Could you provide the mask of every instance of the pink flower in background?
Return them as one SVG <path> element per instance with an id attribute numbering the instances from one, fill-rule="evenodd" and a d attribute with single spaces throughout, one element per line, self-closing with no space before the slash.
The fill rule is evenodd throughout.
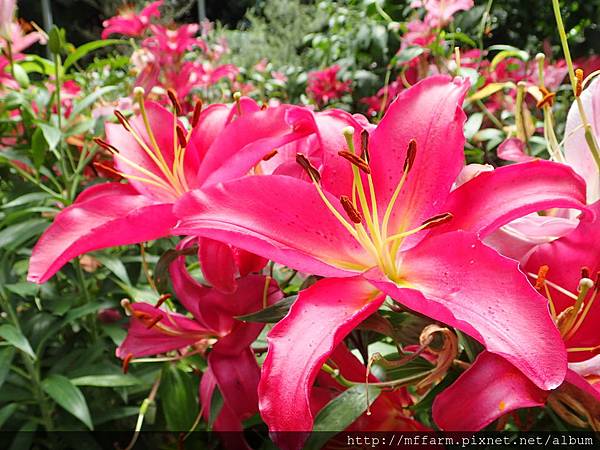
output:
<path id="1" fill-rule="evenodd" d="M 21 53 L 35 43 L 45 44 L 47 40 L 47 36 L 41 31 L 30 31 L 33 29 L 29 23 L 23 21 L 18 23 L 15 22 L 10 25 L 10 34 L 8 37 L 11 43 L 11 49 L 13 53 L 13 60 L 17 60 L 23 57 Z M 0 36 L 0 48 L 6 48 L 6 39 Z"/>
<path id="2" fill-rule="evenodd" d="M 142 9 L 139 13 L 129 6 L 119 10 L 117 15 L 103 22 L 104 29 L 101 35 L 102 39 L 106 39 L 112 34 L 119 34 L 134 37 L 138 37 L 142 35 L 150 25 L 152 18 L 160 18 L 160 13 L 159 8 L 162 6 L 163 0 L 159 0 L 151 3 Z"/>
<path id="3" fill-rule="evenodd" d="M 473 0 L 413 0 L 411 3 L 411 7 L 416 8 L 424 7 L 427 12 L 425 18 L 425 22 L 432 28 L 443 27 L 452 21 L 454 14 L 460 11 L 465 11 L 473 8 L 474 4 Z"/>
<path id="4" fill-rule="evenodd" d="M 512 166 L 482 175 L 452 191 L 453 184 L 464 164 L 464 114 L 460 107 L 469 85 L 463 80 L 440 76 L 428 78 L 400 94 L 377 127 L 364 140 L 361 122 L 353 124 L 354 138 L 347 134 L 348 144 L 340 149 L 339 140 L 320 146 L 328 157 L 321 166 L 300 152 L 297 159 L 313 182 L 289 176 L 247 177 L 187 193 L 176 203 L 175 212 L 181 220 L 175 231 L 220 240 L 298 270 L 326 277 L 299 294 L 288 315 L 269 332 L 269 351 L 264 364 L 259 391 L 261 414 L 272 432 L 310 431 L 314 422 L 309 400 L 313 384 L 321 367 L 344 337 L 364 319 L 378 310 L 387 295 L 408 308 L 462 330 L 523 371 L 534 384 L 545 390 L 561 385 L 566 369 L 566 355 L 555 353 L 563 344 L 550 318 L 544 299 L 533 289 L 514 263 L 478 240 L 517 217 L 551 206 L 584 209 L 584 184 L 568 167 L 548 162 L 535 162 Z M 299 448 L 303 442 L 302 435 L 280 443 L 287 448 Z M 366 161 L 358 157 L 357 148 L 369 156 Z"/>
<path id="5" fill-rule="evenodd" d="M 340 69 L 339 65 L 334 65 L 323 70 L 309 72 L 308 77 L 308 81 L 306 90 L 308 95 L 320 106 L 324 106 L 332 101 L 340 98 L 345 94 L 351 92 L 351 80 L 343 81 L 338 80 L 338 73 Z"/>
<path id="6" fill-rule="evenodd" d="M 15 15 L 16 4 L 16 0 L 0 0 L 0 36 L 5 38 L 10 36 L 11 30 L 11 25 Z"/>

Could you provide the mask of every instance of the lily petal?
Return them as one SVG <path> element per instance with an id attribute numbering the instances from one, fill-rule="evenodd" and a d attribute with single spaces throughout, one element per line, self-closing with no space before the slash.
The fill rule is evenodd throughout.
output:
<path id="1" fill-rule="evenodd" d="M 517 369 L 503 358 L 488 352 L 482 352 L 477 358 L 471 367 L 460 376 L 451 386 L 447 388 L 435 398 L 432 411 L 435 422 L 443 431 L 478 431 L 505 414 L 520 408 L 543 406 L 549 393 L 540 389 Z"/>
<path id="2" fill-rule="evenodd" d="M 121 245 L 127 245 L 152 240 L 168 235 L 176 220 L 172 213 L 172 204 L 156 204 L 146 197 L 133 193 L 131 187 L 114 183 L 108 183 L 89 188 L 70 206 L 61 211 L 33 248 L 27 280 L 38 283 L 44 283 L 65 264 L 75 257 L 91 251 Z"/>
<path id="3" fill-rule="evenodd" d="M 301 271 L 324 276 L 353 276 L 357 271 L 374 265 L 375 261 L 364 250 L 326 207 L 312 184 L 292 177 L 277 175 L 247 177 L 187 193 L 175 206 L 175 212 L 181 220 L 176 230 L 180 234 L 197 235 L 225 242 Z M 327 193 L 330 203 L 339 205 L 339 201 Z M 340 208 L 340 214 L 345 214 Z"/>
<path id="4" fill-rule="evenodd" d="M 194 344 L 204 338 L 214 335 L 213 331 L 203 327 L 195 321 L 176 313 L 169 313 L 152 305 L 143 302 L 131 303 L 132 315 L 127 336 L 116 351 L 116 356 L 123 359 L 130 354 L 139 357 L 158 354 L 187 347 Z M 150 319 L 142 320 L 136 315 L 145 314 Z M 148 327 L 152 322 L 151 318 L 156 319 L 161 318 L 155 325 Z M 164 327 L 170 331 L 164 331 Z"/>
<path id="5" fill-rule="evenodd" d="M 198 258 L 205 280 L 217 289 L 226 294 L 231 294 L 236 291 L 237 285 L 235 281 L 237 270 L 233 252 L 230 246 L 221 242 L 207 238 L 199 239 Z"/>
<path id="6" fill-rule="evenodd" d="M 565 165 L 547 161 L 538 160 L 530 162 L 510 165 L 491 171 L 481 173 L 476 177 L 459 187 L 451 193 L 443 209 L 453 214 L 452 220 L 432 230 L 432 233 L 439 234 L 449 231 L 461 229 L 478 233 L 482 238 L 513 220 L 531 213 L 552 208 L 571 208 L 586 210 L 585 183 L 571 168 Z"/>
<path id="7" fill-rule="evenodd" d="M 284 433 L 278 436 L 276 432 L 295 431 L 310 431 L 314 423 L 310 408 L 310 395 L 312 386 L 320 368 L 343 338 L 362 321 L 378 309 L 385 297 L 379 293 L 369 283 L 358 277 L 341 279 L 324 279 L 307 289 L 302 291 L 287 316 L 272 329 L 268 336 L 269 348 L 268 354 L 263 366 L 259 390 L 260 408 L 262 417 L 269 426 L 275 440 L 281 440 L 280 444 L 289 449 L 301 447 L 305 436 L 301 434 L 288 435 Z"/>
<path id="8" fill-rule="evenodd" d="M 529 258 L 525 267 L 528 272 L 537 273 L 539 268 L 543 265 L 547 265 L 549 269 L 546 279 L 564 288 L 571 292 L 576 293 L 581 275 L 581 269 L 586 266 L 594 277 L 600 270 L 600 252 L 598 248 L 598 242 L 600 242 L 600 200 L 589 207 L 597 218 L 591 221 L 586 215 L 581 219 L 577 228 L 563 237 L 550 243 L 542 244 L 534 250 Z M 598 325 L 600 321 L 600 302 L 596 299 L 577 332 L 567 340 L 567 347 L 592 347 L 600 345 L 600 336 L 598 332 Z M 574 300 L 553 288 L 548 286 L 558 314 L 574 304 Z M 593 352 L 575 352 L 569 354 L 569 361 L 582 361 L 593 357 Z"/>
<path id="9" fill-rule="evenodd" d="M 372 174 L 381 218 L 401 178 L 410 139 L 416 139 L 417 151 L 413 166 L 395 205 L 390 222 L 390 235 L 395 234 L 402 224 L 406 230 L 415 227 L 439 212 L 440 205 L 432 199 L 445 199 L 464 164 L 464 140 L 463 127 L 466 117 L 461 108 L 469 83 L 458 78 L 454 80 L 447 76 L 434 76 L 423 80 L 407 90 L 401 92 L 391 105 L 376 129 L 371 135 L 369 145 Z"/>
<path id="10" fill-rule="evenodd" d="M 498 354 L 513 364 L 542 389 L 551 389 L 560 385 L 564 379 L 566 368 L 566 354 L 562 340 L 549 314 L 547 302 L 530 284 L 524 274 L 519 271 L 517 262 L 502 256 L 479 241 L 474 234 L 458 231 L 426 239 L 414 248 L 403 253 L 400 285 L 384 280 L 373 279 L 371 272 L 366 274 L 376 286 L 400 303 L 413 310 L 460 329 L 484 344 L 488 351 Z"/>

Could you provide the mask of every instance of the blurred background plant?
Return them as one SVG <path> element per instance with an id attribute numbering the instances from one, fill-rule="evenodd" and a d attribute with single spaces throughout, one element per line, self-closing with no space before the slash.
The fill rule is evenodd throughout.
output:
<path id="1" fill-rule="evenodd" d="M 545 132 L 548 119 L 555 123 L 559 142 L 569 102 L 566 74 L 549 1 L 537 0 L 526 4 L 518 0 L 477 1 L 468 11 L 457 11 L 453 18 L 433 24 L 424 9 L 408 1 L 362 0 L 314 0 L 206 1 L 207 20 L 199 24 L 195 0 L 164 1 L 159 17 L 151 17 L 140 31 L 126 37 L 117 32 L 101 40 L 102 20 L 114 16 L 122 1 L 60 0 L 51 2 L 56 27 L 45 32 L 36 25 L 42 23 L 39 1 L 25 0 L 18 2 L 20 21 L 10 42 L 2 40 L 0 127 L 0 338 L 0 428 L 11 430 L 103 430 L 166 429 L 186 432 L 199 425 L 198 376 L 206 367 L 203 358 L 191 357 L 170 361 L 146 359 L 134 362 L 124 374 L 113 350 L 124 339 L 126 319 L 119 303 L 124 298 L 157 302 L 158 295 L 151 285 L 160 260 L 174 245 L 174 240 L 162 239 L 145 246 L 132 246 L 95 252 L 77 259 L 46 284 L 38 286 L 25 281 L 32 246 L 60 209 L 71 204 L 85 187 L 116 177 L 110 155 L 91 140 L 104 134 L 104 122 L 112 118 L 113 108 L 133 112 L 132 88 L 143 85 L 147 97 L 168 105 L 167 89 L 174 89 L 188 113 L 199 99 L 206 103 L 229 102 L 237 91 L 264 104 L 299 103 L 316 109 L 335 107 L 364 114 L 377 123 L 396 94 L 428 75 L 439 72 L 470 77 L 473 85 L 465 107 L 469 116 L 465 129 L 467 161 L 497 165 L 529 155 L 549 157 L 550 137 Z M 594 2 L 565 2 L 563 14 L 577 63 L 588 74 L 598 68 L 600 7 Z M 394 352 L 394 345 L 372 332 L 355 335 L 355 348 L 362 351 L 373 342 L 382 351 Z M 415 407 L 422 423 L 431 426 L 431 394 Z M 414 317 L 389 311 L 400 333 Z M 545 95 L 540 86 L 557 94 L 554 104 L 539 104 Z M 564 428 L 558 418 L 547 412 L 536 418 Z M 258 415 L 247 422 L 247 427 L 266 433 Z M 273 276 L 280 281 L 290 278 L 285 268 L 275 268 Z M 286 294 L 295 295 L 304 279 L 287 285 Z M 463 347 L 476 352 L 478 344 L 461 337 Z M 26 47 L 16 48 L 16 41 L 31 34 Z M 210 417 L 214 419 L 221 404 L 214 400 Z M 131 6 L 139 13 L 146 3 L 138 0 Z M 428 369 L 422 360 L 412 370 Z M 263 335 L 255 346 L 265 347 Z M 452 371 L 441 387 L 456 375 Z M 14 444 L 26 449 L 26 440 Z M 211 428 L 211 420 L 199 427 Z"/>

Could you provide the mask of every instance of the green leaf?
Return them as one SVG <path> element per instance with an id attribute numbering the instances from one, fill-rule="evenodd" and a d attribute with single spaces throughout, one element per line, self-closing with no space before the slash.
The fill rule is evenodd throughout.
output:
<path id="1" fill-rule="evenodd" d="M 120 259 L 111 255 L 100 254 L 98 253 L 93 256 L 116 276 L 125 283 L 130 286 L 132 284 L 130 280 L 125 266 Z"/>
<path id="2" fill-rule="evenodd" d="M 484 115 L 481 113 L 473 113 L 468 119 L 464 127 L 464 134 L 467 139 L 471 139 L 474 135 L 480 128 L 482 124 Z"/>
<path id="3" fill-rule="evenodd" d="M 119 44 L 127 44 L 128 41 L 116 39 L 108 39 L 104 40 L 100 40 L 89 42 L 79 47 L 66 58 L 64 62 L 63 69 L 65 72 L 76 62 L 80 59 L 84 57 L 89 53 L 100 48 L 112 45 Z"/>
<path id="4" fill-rule="evenodd" d="M 35 192 L 33 193 L 29 193 L 21 196 L 1 206 L 2 209 L 6 209 L 24 205 L 24 204 L 37 202 L 49 198 L 48 194 L 41 192 Z"/>
<path id="5" fill-rule="evenodd" d="M 39 123 L 38 126 L 41 130 L 48 146 L 52 150 L 56 149 L 57 146 L 60 141 L 61 135 L 61 131 L 53 126 L 45 123 Z"/>
<path id="6" fill-rule="evenodd" d="M 17 409 L 18 405 L 17 403 L 11 403 L 7 405 L 0 409 L 0 429 L 2 429 L 3 424 L 8 420 Z"/>
<path id="7" fill-rule="evenodd" d="M 217 385 L 215 388 L 211 397 L 209 417 L 208 424 L 211 428 L 216 420 L 222 408 L 224 403 L 224 399 Z"/>
<path id="8" fill-rule="evenodd" d="M 5 347 L 0 349 L 0 387 L 2 386 L 6 379 L 10 370 L 10 366 L 12 362 L 15 352 L 14 347 Z M 0 424 L 0 430 L 1 428 L 1 422 Z"/>
<path id="9" fill-rule="evenodd" d="M 5 324 L 0 326 L 0 336 L 8 342 L 15 347 L 28 354 L 31 358 L 36 359 L 36 356 L 31 347 L 26 337 L 14 326 L 10 324 Z"/>
<path id="10" fill-rule="evenodd" d="M 91 430 L 93 430 L 93 426 L 89 410 L 85 398 L 79 389 L 67 378 L 61 375 L 52 374 L 42 382 L 42 388 L 55 402 L 81 421 Z"/>
<path id="11" fill-rule="evenodd" d="M 285 298 L 276 303 L 261 310 L 250 314 L 235 317 L 236 319 L 247 322 L 270 323 L 276 323 L 284 317 L 288 312 L 290 308 L 298 296 L 294 295 Z"/>
<path id="12" fill-rule="evenodd" d="M 37 423 L 32 420 L 29 420 L 19 429 L 12 442 L 8 450 L 17 450 L 30 449 L 32 445 L 34 434 L 38 427 Z"/>
<path id="13" fill-rule="evenodd" d="M 162 407 L 167 425 L 168 430 L 187 431 L 191 428 L 198 413 L 198 404 L 197 397 L 198 389 L 197 378 L 191 374 L 178 369 L 176 365 L 168 364 L 163 370 L 162 380 L 159 391 Z"/>
<path id="14" fill-rule="evenodd" d="M 84 376 L 71 379 L 71 383 L 77 386 L 111 387 L 125 387 L 140 384 L 140 380 L 134 376 L 129 374 L 108 374 L 104 375 L 98 375 Z"/>
<path id="15" fill-rule="evenodd" d="M 0 248 L 5 248 L 12 251 L 16 249 L 27 240 L 40 234 L 47 228 L 48 224 L 47 219 L 32 219 L 27 221 L 15 224 L 6 228 L 0 232 Z"/>
<path id="16" fill-rule="evenodd" d="M 22 66 L 18 64 L 14 64 L 13 68 L 14 70 L 14 77 L 17 82 L 22 89 L 26 89 L 29 87 L 30 81 L 26 71 Z"/>
<path id="17" fill-rule="evenodd" d="M 499 63 L 505 59 L 511 57 L 515 57 L 524 61 L 529 61 L 529 54 L 525 51 L 521 50 L 514 48 L 516 49 L 506 50 L 500 51 L 492 60 L 490 66 L 493 71 Z"/>
<path id="18" fill-rule="evenodd" d="M 155 266 L 154 277 L 157 289 L 159 292 L 163 292 L 167 290 L 168 286 L 169 275 L 168 273 L 169 265 L 178 257 L 182 255 L 194 255 L 198 250 L 197 245 L 180 250 L 172 249 L 167 250 L 159 259 Z"/>
<path id="19" fill-rule="evenodd" d="M 77 102 L 74 106 L 70 116 L 75 120 L 80 120 L 79 115 L 80 113 L 94 103 L 101 97 L 106 94 L 116 90 L 118 86 L 104 86 L 85 97 L 81 100 Z"/>
<path id="20" fill-rule="evenodd" d="M 424 52 L 424 48 L 420 47 L 408 47 L 397 53 L 392 60 L 391 64 L 402 64 L 410 61 L 415 58 L 419 56 Z"/>
<path id="21" fill-rule="evenodd" d="M 330 438 L 346 428 L 367 410 L 367 386 L 364 384 L 359 384 L 348 389 L 332 400 L 319 412 L 315 419 L 313 431 L 304 449 L 316 450 L 320 449 Z M 381 392 L 379 388 L 369 385 L 368 388 L 368 394 L 369 406 L 375 401 Z"/>
<path id="22" fill-rule="evenodd" d="M 33 134 L 31 144 L 31 155 L 34 166 L 37 169 L 39 169 L 43 163 L 47 152 L 49 148 L 47 141 L 44 136 L 41 128 L 36 128 Z"/>

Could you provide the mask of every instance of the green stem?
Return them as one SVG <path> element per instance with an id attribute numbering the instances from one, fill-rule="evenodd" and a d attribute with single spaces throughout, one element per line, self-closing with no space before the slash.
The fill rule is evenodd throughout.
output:
<path id="1" fill-rule="evenodd" d="M 572 59 L 570 52 L 566 33 L 560 10 L 559 0 L 552 0 L 553 8 L 562 47 L 567 65 L 572 88 L 580 115 L 583 125 L 584 123 L 585 137 L 586 141 L 600 172 L 600 153 L 598 149 L 598 145 L 592 131 L 592 128 L 587 118 L 581 99 L 577 94 L 577 84 L 578 82 L 576 77 Z"/>
<path id="2" fill-rule="evenodd" d="M 11 39 L 6 39 L 7 49 L 7 55 L 9 63 L 10 71 L 12 77 L 15 78 L 14 63 L 12 48 L 12 44 Z"/>
<path id="3" fill-rule="evenodd" d="M 92 301 L 87 288 L 85 279 L 81 265 L 78 259 L 72 262 L 76 268 L 77 277 L 80 291 L 83 296 L 85 303 L 88 304 Z M 95 315 L 89 315 L 89 327 L 91 331 L 92 341 L 95 342 L 98 340 L 98 332 L 96 320 Z"/>

